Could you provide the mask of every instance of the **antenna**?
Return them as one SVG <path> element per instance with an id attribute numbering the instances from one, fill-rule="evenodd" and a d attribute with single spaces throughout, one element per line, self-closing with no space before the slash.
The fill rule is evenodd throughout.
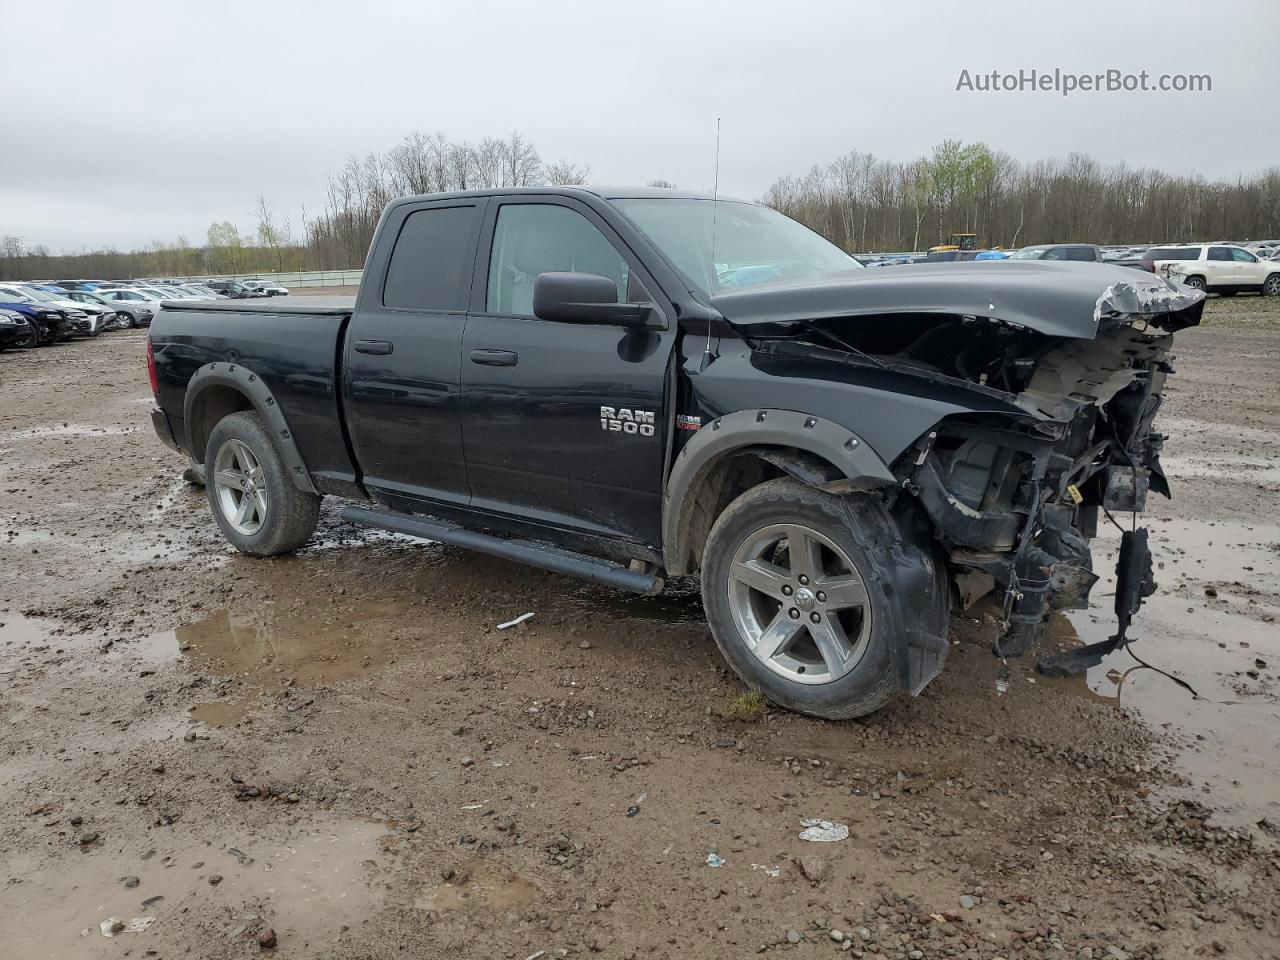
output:
<path id="1" fill-rule="evenodd" d="M 715 273 L 716 233 L 718 205 L 718 182 L 720 151 L 720 135 L 721 119 L 717 116 L 716 125 L 715 154 L 713 186 L 713 213 L 711 237 L 711 263 L 713 274 Z M 713 281 L 719 278 L 713 276 Z"/>
<path id="2" fill-rule="evenodd" d="M 713 184 L 713 198 L 710 253 L 710 264 L 711 274 L 709 278 L 712 289 L 709 293 L 713 293 L 718 281 L 718 274 L 716 264 L 716 238 L 718 203 L 718 184 L 720 149 L 720 136 L 721 118 L 717 116 L 716 123 L 715 154 Z M 711 321 L 708 317 L 703 360 L 703 369 L 710 360 L 711 348 Z"/>

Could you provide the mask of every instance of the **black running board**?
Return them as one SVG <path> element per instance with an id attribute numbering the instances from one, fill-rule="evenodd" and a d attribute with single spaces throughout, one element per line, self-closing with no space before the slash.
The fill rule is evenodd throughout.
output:
<path id="1" fill-rule="evenodd" d="M 631 569 L 616 563 L 532 541 L 502 538 L 468 529 L 438 519 L 352 505 L 341 508 L 340 515 L 343 519 L 356 524 L 441 542 L 649 596 L 662 592 L 664 582 L 661 578 Z"/>

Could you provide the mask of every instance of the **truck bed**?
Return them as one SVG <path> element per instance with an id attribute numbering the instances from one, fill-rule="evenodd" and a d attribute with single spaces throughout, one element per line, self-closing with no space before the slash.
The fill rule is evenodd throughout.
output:
<path id="1" fill-rule="evenodd" d="M 342 428 L 340 347 L 353 309 L 354 297 L 309 297 L 302 303 L 277 303 L 266 299 L 186 302 L 167 304 L 154 316 L 150 331 L 158 385 L 157 400 L 177 444 L 201 462 L 205 451 L 186 449 L 191 445 L 184 402 L 192 375 L 209 364 L 234 364 L 253 371 L 271 393 L 317 486 L 350 495 L 357 472 Z"/>

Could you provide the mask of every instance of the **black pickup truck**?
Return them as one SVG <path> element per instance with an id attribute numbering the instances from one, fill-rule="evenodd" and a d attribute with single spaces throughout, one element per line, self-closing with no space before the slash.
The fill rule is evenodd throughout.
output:
<path id="1" fill-rule="evenodd" d="M 1168 495 L 1158 457 L 1163 436 L 1153 431 L 1174 330 L 1199 323 L 1204 294 L 1128 269 L 1081 263 L 923 264 L 871 271 L 805 227 L 764 206 L 672 191 L 567 187 L 486 191 L 395 199 L 383 213 L 353 307 L 214 302 L 165 304 L 151 326 L 148 350 L 158 436 L 192 460 L 224 536 L 244 553 L 269 556 L 301 547 L 314 531 L 322 495 L 344 498 L 346 520 L 475 549 L 642 593 L 660 592 L 667 577 L 699 573 L 707 620 L 725 658 L 745 681 L 781 705 L 828 718 L 872 712 L 897 692 L 918 693 L 943 667 L 951 605 L 992 596 L 1002 624 L 996 652 L 1021 655 L 1042 635 L 1052 610 L 1084 605 L 1094 580 L 1089 551 L 1099 509 L 1140 511 L 1149 488 Z M 1125 533 L 1116 603 L 1122 629 L 1153 585 L 1144 535 Z"/>

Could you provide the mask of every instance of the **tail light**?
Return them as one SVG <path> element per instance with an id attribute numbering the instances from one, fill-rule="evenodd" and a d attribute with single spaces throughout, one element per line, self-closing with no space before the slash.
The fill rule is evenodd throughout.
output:
<path id="1" fill-rule="evenodd" d="M 153 344 L 150 336 L 148 336 L 146 347 L 146 365 L 151 389 L 154 395 L 158 395 L 158 382 L 154 356 Z"/>

